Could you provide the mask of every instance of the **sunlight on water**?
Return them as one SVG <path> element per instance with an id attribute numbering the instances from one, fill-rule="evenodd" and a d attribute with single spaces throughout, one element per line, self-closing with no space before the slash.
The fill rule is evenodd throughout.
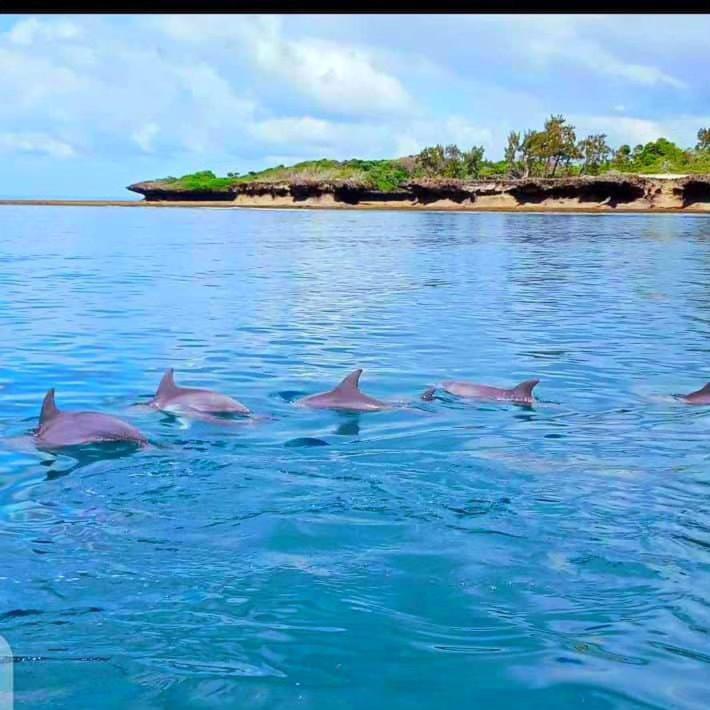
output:
<path id="1" fill-rule="evenodd" d="M 685 216 L 621 216 L 33 208 L 0 209 L 0 437 L 0 633 L 13 648 L 16 702 L 20 707 L 321 708 L 587 707 L 706 708 L 710 703 L 710 537 L 709 408 L 686 406 L 671 397 L 710 381 L 710 220 Z M 49 387 L 66 410 L 97 409 L 122 417 L 148 434 L 155 446 L 140 452 L 39 453 L 28 440 Z M 180 384 L 213 388 L 234 396 L 264 418 L 215 426 L 142 409 L 171 365 Z M 391 411 L 360 415 L 300 409 L 293 400 L 331 387 L 354 368 L 363 366 L 362 391 L 404 405 Z M 539 376 L 534 409 L 445 398 L 423 403 L 418 395 L 445 378 L 508 386 Z"/>

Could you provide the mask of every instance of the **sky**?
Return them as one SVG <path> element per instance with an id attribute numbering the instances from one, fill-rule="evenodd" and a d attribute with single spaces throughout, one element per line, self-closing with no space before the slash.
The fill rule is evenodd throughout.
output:
<path id="1" fill-rule="evenodd" d="M 698 127 L 710 127 L 710 16 L 706 15 L 283 15 L 54 15 L 34 16 L 0 15 L 0 198 L 131 198 L 124 186 L 133 182 L 209 169 L 221 175 L 317 158 L 378 158 L 408 155 L 434 143 L 485 146 L 487 158 L 501 159 L 508 131 L 540 127 L 550 113 L 563 113 L 582 135 L 603 131 L 612 145 L 642 143 L 663 135 L 685 146 L 693 146 Z"/>

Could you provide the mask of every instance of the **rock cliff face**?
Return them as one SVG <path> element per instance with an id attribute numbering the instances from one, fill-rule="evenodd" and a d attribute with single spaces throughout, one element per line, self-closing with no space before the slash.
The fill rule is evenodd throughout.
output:
<path id="1" fill-rule="evenodd" d="M 665 210 L 710 211 L 710 175 L 663 179 L 655 177 L 606 175 L 597 177 L 545 179 L 497 180 L 470 181 L 433 179 L 411 180 L 392 192 L 381 192 L 354 182 L 253 182 L 237 184 L 218 190 L 194 190 L 180 189 L 160 181 L 144 182 L 131 185 L 128 189 L 143 195 L 147 201 L 176 202 L 232 202 L 235 206 L 312 207 L 387 207 L 431 209 L 493 210 L 500 209 L 524 210 L 547 209 L 552 210 L 579 209 L 602 210 Z"/>
<path id="2" fill-rule="evenodd" d="M 695 205 L 705 205 L 710 210 L 710 176 L 686 178 L 682 185 L 673 188 L 674 193 L 683 203 L 684 207 Z"/>
<path id="3" fill-rule="evenodd" d="M 163 181 L 158 180 L 156 181 L 147 181 L 134 184 L 127 187 L 128 190 L 144 195 L 146 201 L 233 201 L 235 197 L 234 193 L 230 190 L 183 189 L 179 187 L 168 185 Z"/>

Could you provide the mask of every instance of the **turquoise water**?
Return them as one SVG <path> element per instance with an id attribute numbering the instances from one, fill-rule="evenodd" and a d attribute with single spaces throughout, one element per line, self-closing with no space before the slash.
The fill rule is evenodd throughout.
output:
<path id="1" fill-rule="evenodd" d="M 0 209 L 0 629 L 14 650 L 17 706 L 39 708 L 568 708 L 706 708 L 710 703 L 710 408 L 684 406 L 669 395 L 696 389 L 710 379 L 710 220 L 685 216 L 585 216 L 379 212 L 171 210 L 7 207 Z M 50 455 L 28 449 L 24 437 L 35 425 L 43 394 L 54 385 L 59 407 L 100 409 L 123 417 L 149 434 L 156 447 L 133 454 Z M 218 426 L 172 418 L 135 407 L 149 398 L 169 365 L 181 384 L 216 388 L 236 397 L 265 418 L 255 422 Z M 537 407 L 416 399 L 427 386 L 454 377 L 505 386 L 539 376 Z M 359 415 L 303 410 L 292 399 L 326 389 L 360 365 L 364 392 L 407 405 L 389 412 Z"/>

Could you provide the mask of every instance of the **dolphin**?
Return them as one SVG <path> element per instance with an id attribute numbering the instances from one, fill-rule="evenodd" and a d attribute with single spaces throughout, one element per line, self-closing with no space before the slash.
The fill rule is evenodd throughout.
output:
<path id="1" fill-rule="evenodd" d="M 699 405 L 710 405 L 710 381 L 705 386 L 698 390 L 685 395 L 676 395 L 676 397 L 690 404 Z"/>
<path id="2" fill-rule="evenodd" d="M 358 412 L 377 411 L 390 408 L 391 405 L 363 394 L 359 389 L 359 379 L 363 371 L 362 369 L 357 369 L 344 378 L 338 386 L 327 392 L 314 395 L 299 400 L 299 404 L 313 408 L 322 408 Z"/>
<path id="3" fill-rule="evenodd" d="M 466 398 L 506 401 L 521 404 L 531 405 L 534 401 L 533 390 L 540 380 L 532 379 L 521 383 L 512 388 L 508 389 L 460 381 L 445 381 L 439 387 L 449 394 Z M 429 401 L 433 400 L 437 387 L 431 387 L 421 395 L 422 400 Z"/>
<path id="4" fill-rule="evenodd" d="M 55 391 L 52 387 L 44 398 L 39 420 L 39 426 L 34 436 L 38 445 L 43 448 L 52 448 L 110 442 L 124 442 L 144 445 L 148 443 L 147 437 L 133 426 L 115 417 L 101 413 L 88 411 L 82 412 L 61 412 L 55 405 Z"/>
<path id="5" fill-rule="evenodd" d="M 187 388 L 176 386 L 174 379 L 174 370 L 170 367 L 162 378 L 154 398 L 149 402 L 149 406 L 159 410 L 197 415 L 209 419 L 209 415 L 220 414 L 227 414 L 250 415 L 251 411 L 244 405 L 231 397 L 205 389 Z"/>

